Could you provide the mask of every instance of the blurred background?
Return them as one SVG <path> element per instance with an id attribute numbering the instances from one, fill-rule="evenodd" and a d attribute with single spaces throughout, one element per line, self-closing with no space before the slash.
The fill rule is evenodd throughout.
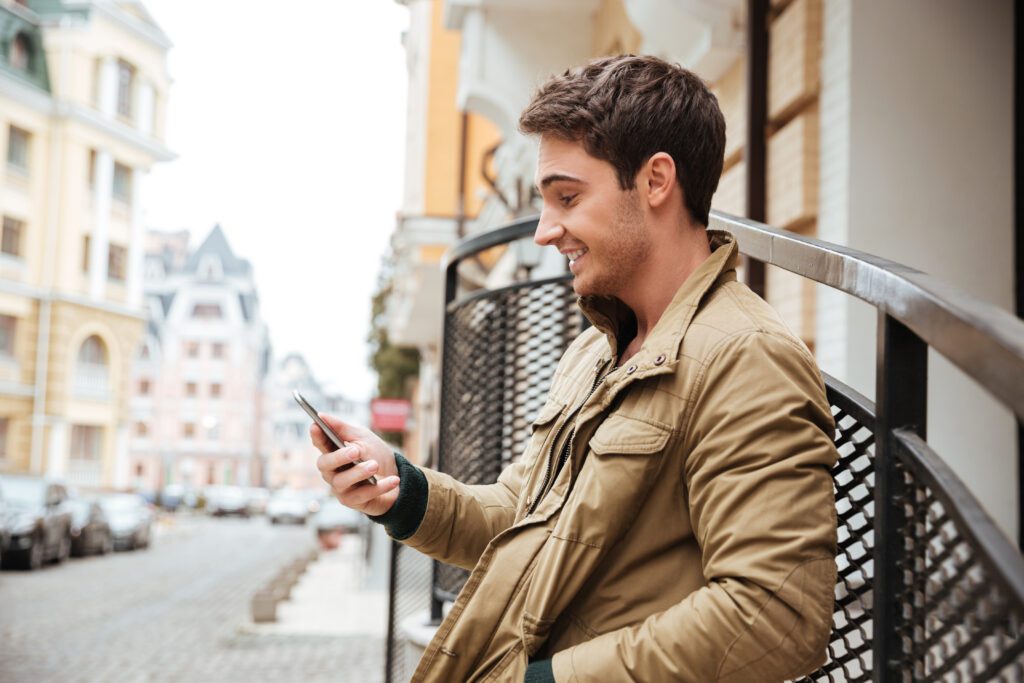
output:
<path id="1" fill-rule="evenodd" d="M 630 52 L 660 55 L 694 70 L 712 85 L 728 121 L 726 160 L 714 208 L 871 253 L 932 273 L 995 306 L 1020 313 L 1020 227 L 1014 219 L 1014 4 L 1009 0 L 770 0 L 297 0 L 286 5 L 225 0 L 0 0 L 0 544 L 0 680 L 272 680 L 383 680 L 387 587 L 386 538 L 333 505 L 316 474 L 307 418 L 289 396 L 297 388 L 320 410 L 378 430 L 416 462 L 429 463 L 436 451 L 444 253 L 455 241 L 538 211 L 532 184 L 537 144 L 515 131 L 519 112 L 542 79 L 596 56 Z M 940 358 L 934 358 L 929 391 L 930 439 L 1010 538 L 1019 538 L 1020 432 L 1014 417 Z M 816 355 L 823 370 L 873 398 L 875 314 L 870 307 L 770 267 L 763 273 L 744 273 Z M 564 273 L 564 259 L 525 245 L 478 258 L 468 279 L 492 286 L 522 276 Z M 749 26 L 754 12 L 766 26 L 767 50 L 752 49 Z"/>

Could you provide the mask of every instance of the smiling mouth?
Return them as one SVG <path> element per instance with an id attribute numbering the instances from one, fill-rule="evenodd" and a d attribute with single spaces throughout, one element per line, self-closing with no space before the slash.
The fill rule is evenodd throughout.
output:
<path id="1" fill-rule="evenodd" d="M 590 251 L 586 248 L 582 248 L 577 250 L 565 253 L 565 254 L 569 261 L 570 265 Z"/>

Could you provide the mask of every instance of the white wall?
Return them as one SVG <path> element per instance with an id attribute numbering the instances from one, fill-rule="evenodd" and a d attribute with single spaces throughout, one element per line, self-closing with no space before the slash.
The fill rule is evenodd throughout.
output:
<path id="1" fill-rule="evenodd" d="M 1013 8 L 1011 0 L 988 0 L 979 4 L 960 0 L 826 0 L 822 144 L 841 137 L 836 130 L 843 116 L 828 117 L 829 65 L 832 58 L 833 95 L 848 87 L 848 169 L 845 178 L 822 178 L 822 236 L 912 266 L 956 285 L 975 296 L 1011 311 L 1013 304 Z M 971 489 L 1011 539 L 1017 534 L 1017 463 L 1016 424 L 1011 414 L 935 353 L 930 354 L 929 441 Z M 845 363 L 836 364 L 839 376 L 870 397 L 874 395 L 875 312 L 855 302 L 845 309 Z M 843 85 L 840 73 L 844 39 L 849 41 L 848 81 Z M 828 20 L 846 11 L 849 17 L 847 34 Z M 829 217 L 830 206 L 847 216 Z M 845 199 L 827 194 L 847 192 Z"/>

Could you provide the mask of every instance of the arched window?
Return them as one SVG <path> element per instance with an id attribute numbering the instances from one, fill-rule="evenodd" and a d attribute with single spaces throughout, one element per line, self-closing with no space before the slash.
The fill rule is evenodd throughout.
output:
<path id="1" fill-rule="evenodd" d="M 96 397 L 107 395 L 109 391 L 108 370 L 108 361 L 106 345 L 97 335 L 92 335 L 84 341 L 78 351 L 75 374 L 75 389 L 77 394 Z"/>
<path id="2" fill-rule="evenodd" d="M 9 62 L 12 68 L 26 71 L 30 68 L 31 45 L 28 37 L 23 33 L 18 33 L 10 44 L 9 55 Z"/>

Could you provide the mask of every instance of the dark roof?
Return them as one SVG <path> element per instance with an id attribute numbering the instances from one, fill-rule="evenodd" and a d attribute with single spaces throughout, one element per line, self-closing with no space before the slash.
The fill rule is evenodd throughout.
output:
<path id="1" fill-rule="evenodd" d="M 231 249 L 221 226 L 217 223 L 198 249 L 193 252 L 189 257 L 184 270 L 189 273 L 195 273 L 204 257 L 211 254 L 216 256 L 220 260 L 225 275 L 247 274 L 252 270 L 249 261 L 237 257 Z"/>

